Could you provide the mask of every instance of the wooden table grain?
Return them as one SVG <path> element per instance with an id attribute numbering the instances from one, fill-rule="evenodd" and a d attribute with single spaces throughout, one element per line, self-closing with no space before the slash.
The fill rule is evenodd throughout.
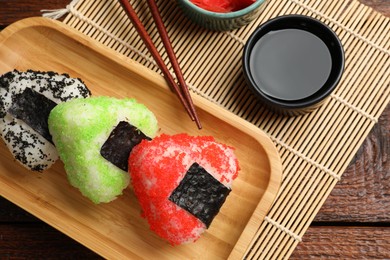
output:
<path id="1" fill-rule="evenodd" d="M 345 173 L 328 198 L 300 243 L 293 253 L 290 259 L 317 259 L 321 258 L 336 259 L 390 259 L 390 105 L 388 105 L 379 120 L 359 150 Z M 0 259 L 99 259 L 100 257 L 75 241 L 41 221 L 0 196 Z M 45 1 L 29 0 L 0 0 L 0 29 L 16 21 L 27 17 L 40 16 L 40 9 L 53 9 L 62 8 L 68 4 L 71 0 L 49 0 Z M 359 0 L 360 2 L 389 17 L 390 13 L 390 0 Z"/>

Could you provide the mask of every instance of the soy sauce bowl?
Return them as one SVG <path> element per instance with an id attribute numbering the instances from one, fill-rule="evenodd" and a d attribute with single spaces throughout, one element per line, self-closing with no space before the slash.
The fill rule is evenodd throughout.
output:
<path id="1" fill-rule="evenodd" d="M 334 90 L 341 79 L 344 69 L 344 51 L 341 43 L 335 32 L 319 20 L 303 15 L 287 15 L 274 18 L 259 26 L 245 44 L 243 56 L 243 71 L 248 86 L 259 100 L 263 102 L 266 107 L 275 112 L 283 115 L 296 116 L 311 112 L 321 106 Z"/>

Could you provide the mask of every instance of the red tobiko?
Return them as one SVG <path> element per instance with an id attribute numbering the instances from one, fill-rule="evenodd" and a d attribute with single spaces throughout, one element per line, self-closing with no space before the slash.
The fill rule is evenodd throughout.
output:
<path id="1" fill-rule="evenodd" d="M 237 11 L 245 8 L 256 2 L 256 0 L 190 0 L 192 3 L 203 9 L 214 12 L 219 12 L 224 13 Z"/>

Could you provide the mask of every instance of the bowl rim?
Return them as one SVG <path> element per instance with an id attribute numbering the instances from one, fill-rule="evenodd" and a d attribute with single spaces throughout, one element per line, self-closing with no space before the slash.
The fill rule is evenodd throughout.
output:
<path id="1" fill-rule="evenodd" d="M 345 55 L 342 43 L 338 36 L 329 26 L 315 18 L 309 16 L 297 14 L 289 14 L 278 16 L 269 20 L 257 27 L 248 39 L 244 47 L 244 51 L 242 59 L 244 75 L 249 83 L 249 87 L 253 89 L 256 93 L 255 94 L 270 103 L 285 109 L 296 109 L 309 107 L 319 103 L 331 94 L 337 86 L 341 79 L 345 68 Z M 287 19 L 303 19 L 311 23 L 315 23 L 332 35 L 334 40 L 337 44 L 340 56 L 340 60 L 339 64 L 340 68 L 331 84 L 319 95 L 318 91 L 309 97 L 290 101 L 281 99 L 274 98 L 264 93 L 259 86 L 255 83 L 251 74 L 249 63 L 252 47 L 258 40 L 257 35 L 261 33 L 266 26 Z"/>
<path id="2" fill-rule="evenodd" d="M 243 9 L 238 10 L 233 12 L 224 13 L 220 12 L 215 12 L 203 9 L 204 8 L 199 7 L 193 3 L 189 0 L 179 0 L 182 4 L 187 5 L 185 6 L 191 9 L 191 10 L 206 16 L 210 16 L 214 18 L 220 18 L 229 19 L 239 17 L 247 14 L 250 13 L 264 3 L 267 0 L 256 0 L 256 2 Z"/>

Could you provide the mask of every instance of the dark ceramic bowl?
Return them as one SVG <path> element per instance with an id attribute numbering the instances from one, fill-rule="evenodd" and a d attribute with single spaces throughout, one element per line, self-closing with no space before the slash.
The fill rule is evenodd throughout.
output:
<path id="1" fill-rule="evenodd" d="M 299 15 L 287 15 L 274 18 L 258 27 L 248 40 L 244 48 L 243 59 L 243 70 L 248 86 L 259 99 L 271 110 L 284 115 L 295 116 L 310 112 L 318 108 L 334 90 L 338 84 L 342 76 L 344 68 L 344 53 L 342 45 L 336 34 L 325 24 L 311 17 Z"/>

